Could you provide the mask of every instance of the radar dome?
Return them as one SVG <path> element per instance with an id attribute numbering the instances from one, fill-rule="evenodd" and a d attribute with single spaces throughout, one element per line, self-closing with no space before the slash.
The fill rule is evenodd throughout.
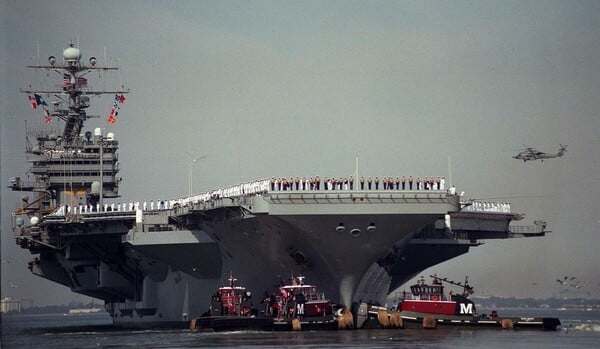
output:
<path id="1" fill-rule="evenodd" d="M 81 51 L 77 48 L 73 47 L 69 47 L 63 51 L 63 56 L 65 60 L 70 61 L 79 61 L 81 58 Z"/>
<path id="2" fill-rule="evenodd" d="M 31 225 L 37 225 L 39 222 L 39 218 L 36 216 L 32 216 L 34 217 L 31 217 L 30 221 Z"/>
<path id="3" fill-rule="evenodd" d="M 99 195 L 100 193 L 100 182 L 98 181 L 93 181 L 91 185 L 91 194 Z"/>
<path id="4" fill-rule="evenodd" d="M 97 136 L 101 136 L 102 134 L 101 128 L 98 127 L 94 129 L 94 135 Z"/>
<path id="5" fill-rule="evenodd" d="M 107 140 L 111 141 L 115 139 L 115 137 L 114 133 L 110 132 L 108 133 L 107 134 Z"/>

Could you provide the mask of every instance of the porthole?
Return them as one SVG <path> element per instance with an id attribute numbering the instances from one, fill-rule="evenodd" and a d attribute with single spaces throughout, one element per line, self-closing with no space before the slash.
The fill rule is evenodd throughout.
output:
<path id="1" fill-rule="evenodd" d="M 354 237 L 356 238 L 360 236 L 361 232 L 361 230 L 356 228 L 354 229 L 353 229 L 349 232 L 350 236 Z"/>

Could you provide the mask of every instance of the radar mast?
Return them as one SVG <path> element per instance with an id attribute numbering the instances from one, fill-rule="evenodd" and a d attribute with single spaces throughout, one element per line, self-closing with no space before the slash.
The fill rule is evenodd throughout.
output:
<path id="1" fill-rule="evenodd" d="M 91 118 L 99 118 L 99 115 L 89 115 L 85 110 L 90 107 L 90 96 L 115 94 L 115 104 L 124 102 L 124 95 L 130 91 L 122 89 L 111 90 L 95 90 L 88 86 L 87 74 L 93 71 L 103 71 L 118 70 L 116 66 L 100 66 L 96 57 L 90 57 L 87 64 L 82 61 L 82 51 L 71 42 L 63 52 L 63 62 L 58 62 L 55 56 L 49 56 L 47 65 L 27 65 L 30 69 L 51 71 L 59 74 L 60 82 L 54 89 L 22 89 L 33 103 L 34 109 L 38 106 L 44 110 L 47 122 L 57 119 L 64 120 L 64 126 L 60 135 L 48 130 L 27 131 L 27 161 L 32 164 L 26 180 L 16 177 L 11 178 L 10 186 L 13 190 L 35 192 L 39 194 L 30 202 L 25 199 L 20 208 L 13 212 L 15 216 L 25 214 L 31 216 L 52 212 L 61 206 L 72 207 L 77 206 L 89 208 L 95 211 L 104 211 L 103 197 L 110 198 L 118 197 L 118 185 L 121 179 L 116 177 L 119 170 L 117 160 L 118 143 L 112 132 L 104 136 L 100 128 L 96 128 L 93 133 L 89 131 L 82 134 L 84 123 Z M 30 144 L 30 136 L 38 141 L 34 144 Z M 50 99 L 50 107 L 44 96 Z M 112 112 L 110 117 L 114 120 Z"/>

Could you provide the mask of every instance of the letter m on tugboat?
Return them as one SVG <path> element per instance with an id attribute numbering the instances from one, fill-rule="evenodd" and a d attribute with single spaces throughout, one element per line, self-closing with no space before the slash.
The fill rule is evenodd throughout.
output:
<path id="1" fill-rule="evenodd" d="M 458 303 L 460 307 L 459 314 L 468 314 L 472 315 L 474 312 L 474 308 L 473 303 L 467 303 L 469 304 L 462 303 Z"/>

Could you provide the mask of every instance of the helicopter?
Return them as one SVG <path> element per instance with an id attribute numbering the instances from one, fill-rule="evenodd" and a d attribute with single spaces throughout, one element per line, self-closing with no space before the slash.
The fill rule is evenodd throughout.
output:
<path id="1" fill-rule="evenodd" d="M 525 149 L 518 153 L 518 154 L 512 157 L 515 159 L 522 160 L 525 162 L 529 160 L 541 160 L 543 163 L 544 159 L 561 157 L 565 154 L 567 145 L 558 144 L 560 147 L 557 153 L 553 154 L 551 153 L 547 153 L 539 151 L 532 147 L 525 146 Z"/>

